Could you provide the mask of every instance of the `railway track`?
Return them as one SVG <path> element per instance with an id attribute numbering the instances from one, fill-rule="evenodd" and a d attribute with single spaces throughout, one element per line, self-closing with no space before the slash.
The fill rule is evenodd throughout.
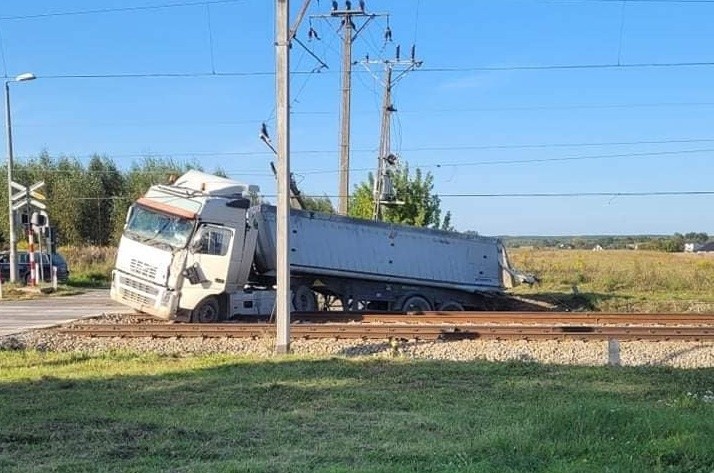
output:
<path id="1" fill-rule="evenodd" d="M 400 314 L 388 313 L 328 312 L 292 313 L 292 321 L 316 323 L 338 322 L 385 323 L 475 324 L 584 324 L 607 325 L 635 325 L 639 324 L 656 325 L 714 325 L 714 314 L 678 313 L 662 313 L 656 314 L 585 312 L 491 312 L 479 311 L 469 312 L 447 312 L 432 311 L 428 312 Z"/>
<path id="2" fill-rule="evenodd" d="M 478 312 L 405 314 L 331 313 L 293 313 L 292 336 L 298 338 L 389 339 L 447 340 L 478 339 L 505 340 L 560 340 L 564 339 L 597 340 L 617 339 L 622 341 L 635 340 L 661 341 L 666 340 L 714 341 L 714 314 L 633 314 L 579 313 L 528 313 Z M 257 338 L 275 336 L 275 326 L 269 323 L 174 324 L 154 323 L 118 324 L 79 324 L 58 328 L 59 333 L 95 337 L 212 338 Z"/>

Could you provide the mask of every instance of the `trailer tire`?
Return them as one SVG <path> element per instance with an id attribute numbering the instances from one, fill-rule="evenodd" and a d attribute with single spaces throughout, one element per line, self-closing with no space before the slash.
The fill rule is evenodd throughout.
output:
<path id="1" fill-rule="evenodd" d="M 293 306 L 296 312 L 313 312 L 317 311 L 317 299 L 314 292 L 307 286 L 301 285 L 296 288 L 293 295 Z"/>
<path id="2" fill-rule="evenodd" d="M 430 311 L 432 308 L 431 303 L 427 299 L 423 297 L 418 295 L 414 295 L 406 298 L 402 306 L 402 310 L 406 312 L 419 312 Z"/>
<path id="3" fill-rule="evenodd" d="M 191 322 L 196 323 L 215 323 L 219 322 L 221 318 L 220 311 L 220 306 L 216 297 L 210 296 L 201 301 L 191 312 Z"/>
<path id="4" fill-rule="evenodd" d="M 438 306 L 438 310 L 441 311 L 464 311 L 464 309 L 463 305 L 458 302 L 451 300 L 444 302 Z"/>

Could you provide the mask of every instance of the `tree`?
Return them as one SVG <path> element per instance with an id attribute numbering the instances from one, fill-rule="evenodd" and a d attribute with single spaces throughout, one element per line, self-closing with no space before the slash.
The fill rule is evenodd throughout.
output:
<path id="1" fill-rule="evenodd" d="M 304 204 L 306 210 L 318 212 L 329 213 L 335 213 L 335 210 L 329 197 L 325 196 L 321 197 L 311 196 L 307 196 L 303 195 L 302 200 Z"/>
<path id="2" fill-rule="evenodd" d="M 113 222 L 120 216 L 115 215 L 118 208 L 115 204 L 115 200 L 122 197 L 125 186 L 125 179 L 112 160 L 106 157 L 101 157 L 97 155 L 93 155 L 87 167 L 87 172 L 99 186 L 99 194 L 93 205 L 94 214 L 93 218 L 90 210 L 90 219 L 94 221 L 94 225 L 89 228 L 87 240 L 97 245 L 108 245 L 112 239 Z"/>
<path id="3" fill-rule="evenodd" d="M 407 163 L 392 174 L 392 182 L 396 198 L 396 204 L 383 207 L 383 221 L 422 227 L 427 227 L 453 231 L 450 212 L 446 212 L 442 222 L 441 218 L 440 197 L 433 193 L 433 176 L 428 171 L 424 176 L 418 167 L 412 177 Z M 370 173 L 366 181 L 356 186 L 354 194 L 351 200 L 350 215 L 359 218 L 372 218 L 374 205 L 373 193 L 374 183 L 374 176 Z"/>

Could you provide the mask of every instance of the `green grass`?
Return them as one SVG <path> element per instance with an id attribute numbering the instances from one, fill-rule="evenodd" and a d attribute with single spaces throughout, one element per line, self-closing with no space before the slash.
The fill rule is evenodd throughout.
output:
<path id="1" fill-rule="evenodd" d="M 77 274 L 72 274 L 66 284 L 71 287 L 86 288 L 109 288 L 111 284 L 111 278 L 103 273 L 89 271 Z"/>
<path id="2" fill-rule="evenodd" d="M 714 388 L 714 369 L 685 370 L 659 368 L 595 368 L 548 366 L 525 363 L 471 363 L 289 358 L 258 360 L 222 356 L 181 358 L 117 353 L 100 356 L 0 351 L 0 472 L 87 471 L 403 472 L 601 472 L 714 472 L 714 404 L 703 397 Z"/>

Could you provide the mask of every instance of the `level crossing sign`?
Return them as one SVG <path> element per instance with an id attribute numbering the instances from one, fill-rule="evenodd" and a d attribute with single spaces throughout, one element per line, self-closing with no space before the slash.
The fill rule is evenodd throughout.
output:
<path id="1" fill-rule="evenodd" d="M 13 211 L 23 208 L 33 207 L 39 210 L 46 210 L 46 204 L 41 201 L 46 200 L 45 196 L 37 191 L 45 185 L 44 181 L 38 182 L 28 187 L 17 183 L 13 181 L 10 186 L 20 192 L 13 193 L 11 198 Z"/>

